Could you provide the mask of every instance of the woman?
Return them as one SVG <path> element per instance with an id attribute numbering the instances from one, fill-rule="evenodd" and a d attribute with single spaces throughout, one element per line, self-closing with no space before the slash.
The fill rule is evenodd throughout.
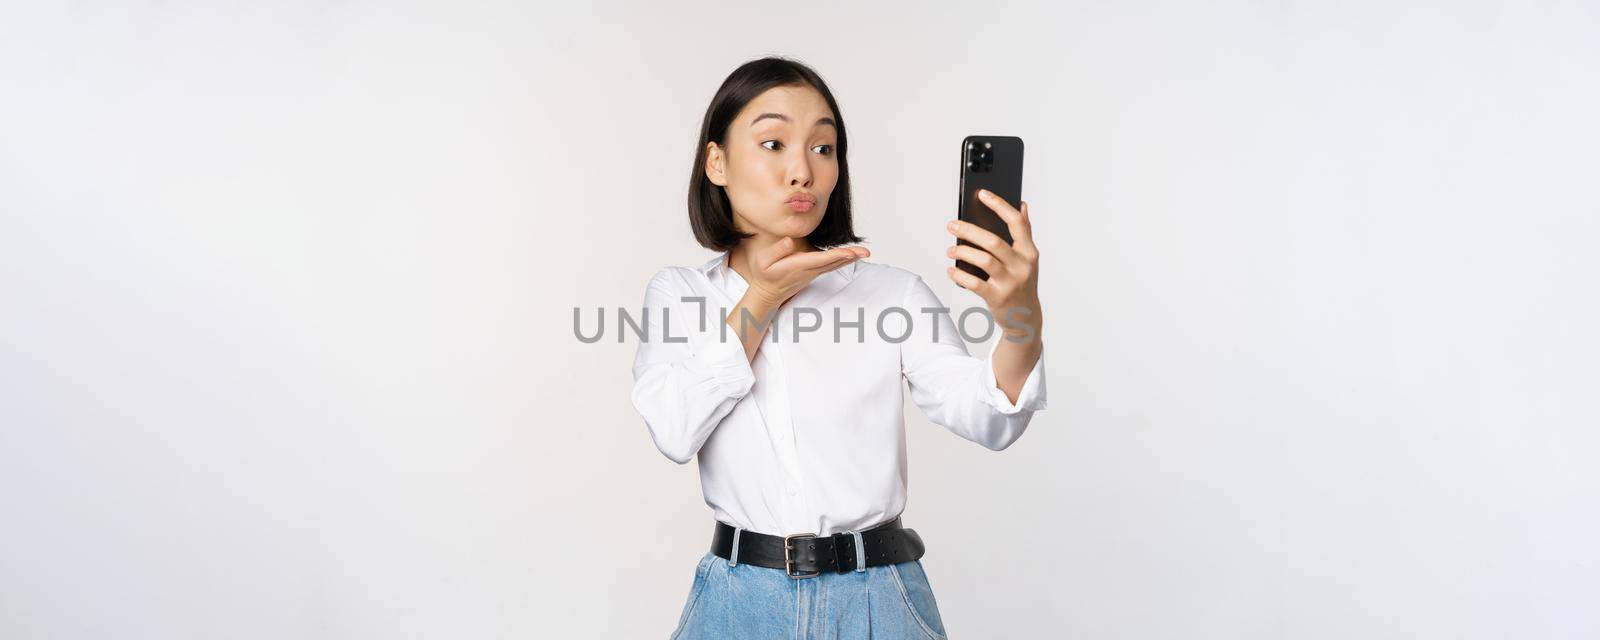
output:
<path id="1" fill-rule="evenodd" d="M 700 559 L 674 638 L 945 638 L 933 591 L 919 560 L 925 548 L 918 533 L 901 525 L 907 482 L 901 378 L 909 383 L 913 399 L 933 422 L 997 452 L 1016 440 L 1045 401 L 1037 263 L 1025 202 L 1020 211 L 992 195 L 984 199 L 1011 227 L 1013 246 L 983 229 L 951 220 L 948 232 L 982 247 L 952 246 L 945 255 L 972 263 L 992 276 L 986 281 L 951 267 L 947 276 L 983 299 L 993 317 L 1006 327 L 988 360 L 970 356 L 950 314 L 923 280 L 909 271 L 863 260 L 870 255 L 852 230 L 845 122 L 827 85 L 807 66 L 781 57 L 744 63 L 725 80 L 705 114 L 690 185 L 690 224 L 699 243 L 721 254 L 698 267 L 666 267 L 648 283 L 643 312 L 646 329 L 635 359 L 632 401 L 661 453 L 681 465 L 698 456 L 703 495 L 716 520 L 711 547 Z"/>

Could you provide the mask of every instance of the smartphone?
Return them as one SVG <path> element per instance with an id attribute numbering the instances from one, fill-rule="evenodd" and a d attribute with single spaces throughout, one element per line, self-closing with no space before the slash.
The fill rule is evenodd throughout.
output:
<path id="1" fill-rule="evenodd" d="M 1013 207 L 1020 208 L 1024 143 L 1019 137 L 971 135 L 962 140 L 961 157 L 959 220 L 969 222 L 994 233 L 1008 244 L 1013 242 L 1008 225 L 990 207 L 979 200 L 977 194 L 980 189 L 987 190 L 1002 198 Z M 983 280 L 989 277 L 984 270 L 957 258 L 956 267 Z M 964 239 L 957 238 L 957 245 L 976 246 Z"/>

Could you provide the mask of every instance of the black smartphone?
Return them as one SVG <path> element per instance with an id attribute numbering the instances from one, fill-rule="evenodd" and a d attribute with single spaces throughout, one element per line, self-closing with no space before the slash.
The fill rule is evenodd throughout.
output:
<path id="1" fill-rule="evenodd" d="M 971 135 L 962 140 L 961 157 L 959 220 L 969 222 L 994 233 L 1008 244 L 1013 242 L 1008 225 L 990 207 L 978 199 L 977 192 L 982 188 L 1002 198 L 1012 206 L 1020 209 L 1024 145 L 1020 137 Z M 983 280 L 988 280 L 988 274 L 970 263 L 957 259 L 956 267 Z M 956 244 L 981 248 L 959 237 Z"/>

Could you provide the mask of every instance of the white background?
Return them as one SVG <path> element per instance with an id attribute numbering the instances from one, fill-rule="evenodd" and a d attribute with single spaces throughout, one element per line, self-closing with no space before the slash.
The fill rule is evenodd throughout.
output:
<path id="1" fill-rule="evenodd" d="M 740 62 L 774 52 L 809 62 L 832 84 L 849 130 L 858 226 L 877 260 L 921 273 L 955 309 L 979 304 L 942 275 L 962 135 L 1020 135 L 1028 143 L 1024 190 L 1041 248 L 1051 406 L 1008 451 L 990 452 L 927 422 L 910 403 L 911 499 L 905 518 L 930 544 L 924 562 L 952 638 L 1575 638 L 1600 636 L 1600 406 L 1596 399 L 1600 201 L 1600 11 L 1590 2 L 1293 3 L 910 3 L 866 9 L 817 4 L 549 7 L 504 3 L 19 3 L 0 9 L 0 638 L 643 638 L 670 634 L 712 529 L 694 468 L 661 457 L 628 401 L 634 342 L 583 344 L 572 335 L 572 307 L 636 307 L 654 270 L 710 258 L 691 238 L 683 208 L 699 120 L 719 82 Z"/>

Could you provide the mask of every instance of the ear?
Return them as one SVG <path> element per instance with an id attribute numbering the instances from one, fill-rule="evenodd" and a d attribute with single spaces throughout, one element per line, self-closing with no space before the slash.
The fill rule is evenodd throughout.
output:
<path id="1" fill-rule="evenodd" d="M 726 187 L 727 181 L 725 174 L 725 157 L 720 147 L 713 141 L 707 143 L 707 152 L 704 170 L 708 179 L 715 185 Z"/>

